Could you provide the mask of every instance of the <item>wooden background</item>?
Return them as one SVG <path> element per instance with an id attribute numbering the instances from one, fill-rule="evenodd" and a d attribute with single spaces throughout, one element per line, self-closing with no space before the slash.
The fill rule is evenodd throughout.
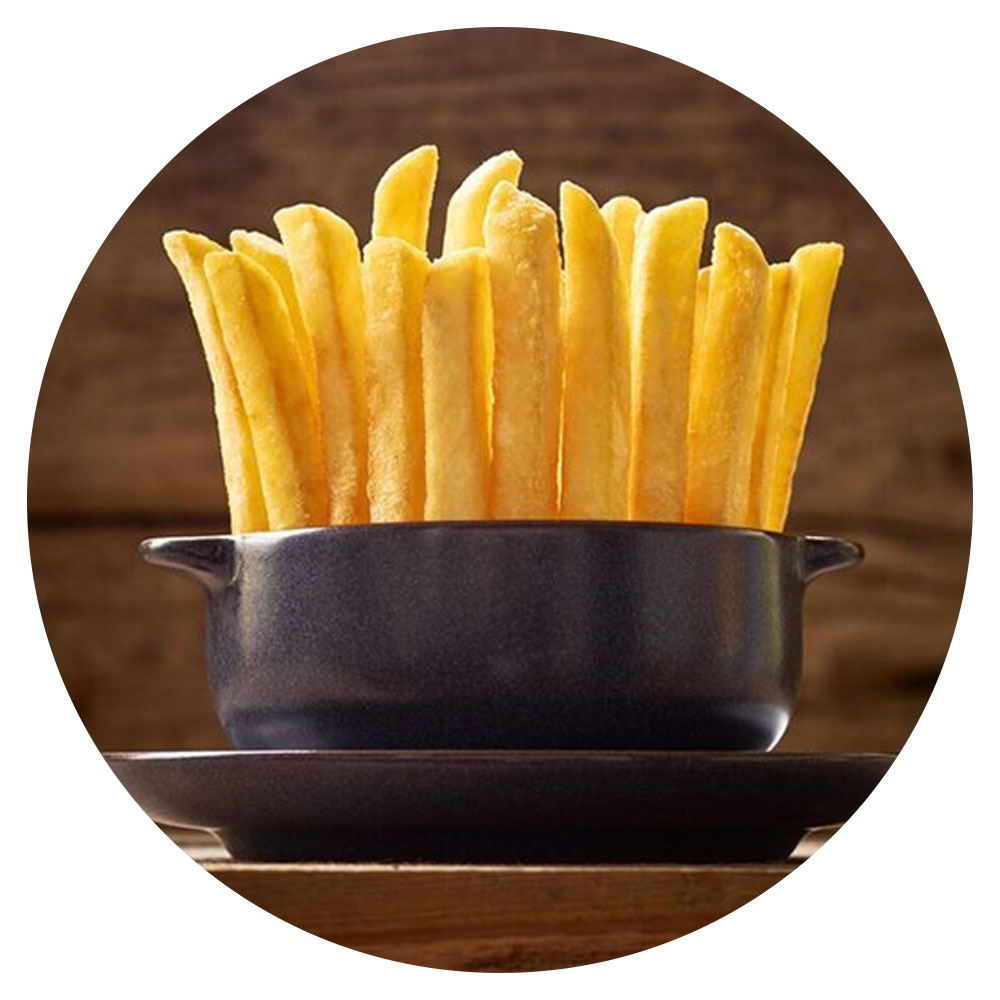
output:
<path id="1" fill-rule="evenodd" d="M 898 749 L 911 731 L 943 663 L 962 596 L 971 526 L 971 476 L 963 407 L 944 340 L 915 275 L 876 215 L 840 173 L 801 137 L 754 103 L 713 80 L 653 54 L 586 36 L 513 29 L 478 29 L 410 37 L 364 49 L 308 69 L 246 102 L 192 142 L 143 190 L 94 258 L 64 318 L 42 386 L 31 449 L 28 501 L 32 557 L 40 604 L 55 658 L 83 720 L 101 749 L 212 747 L 225 745 L 210 709 L 203 671 L 200 597 L 194 585 L 139 563 L 135 547 L 145 535 L 225 530 L 226 518 L 207 375 L 182 291 L 159 246 L 163 230 L 193 228 L 224 241 L 231 227 L 273 229 L 269 216 L 282 205 L 308 200 L 329 204 L 366 235 L 372 189 L 383 168 L 406 149 L 431 140 L 441 148 L 442 162 L 431 247 L 439 245 L 445 198 L 465 173 L 489 154 L 513 146 L 527 160 L 523 186 L 554 204 L 559 181 L 568 176 L 602 199 L 629 192 L 649 207 L 695 193 L 710 197 L 714 223 L 728 218 L 755 233 L 772 260 L 785 259 L 799 243 L 833 238 L 848 247 L 823 372 L 794 502 L 790 529 L 843 534 L 864 542 L 869 554 L 863 569 L 821 580 L 807 600 L 805 674 L 800 708 L 782 748 Z"/>

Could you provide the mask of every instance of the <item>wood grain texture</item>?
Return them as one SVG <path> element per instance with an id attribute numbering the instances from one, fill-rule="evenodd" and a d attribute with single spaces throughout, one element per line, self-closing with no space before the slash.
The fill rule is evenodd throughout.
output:
<path id="1" fill-rule="evenodd" d="M 31 531 L 31 552 L 39 603 L 52 651 L 73 703 L 100 749 L 190 749 L 227 747 L 226 741 L 212 711 L 204 660 L 203 601 L 198 586 L 180 576 L 155 570 L 138 560 L 138 543 L 152 532 L 146 526 L 57 528 Z M 196 523 L 165 525 L 166 533 L 200 533 L 208 527 Z"/>
<path id="2" fill-rule="evenodd" d="M 160 233 L 175 226 L 199 230 L 221 240 L 234 226 L 271 232 L 274 209 L 305 200 L 327 204 L 366 232 L 374 183 L 384 168 L 406 150 L 432 140 L 443 154 L 429 247 L 439 248 L 447 198 L 470 168 L 501 148 L 516 148 L 526 160 L 522 186 L 553 204 L 561 179 L 572 178 L 599 198 L 631 193 L 648 208 L 697 193 L 711 201 L 710 227 L 727 219 L 752 231 L 773 261 L 809 241 L 837 240 L 847 247 L 813 414 L 800 466 L 788 529 L 853 536 L 869 548 L 863 568 L 818 581 L 807 598 L 805 673 L 800 707 L 784 747 L 898 750 L 922 708 L 947 651 L 964 585 L 971 523 L 971 472 L 962 403 L 944 340 L 919 282 L 879 219 L 849 182 L 800 136 L 752 102 L 710 78 L 653 54 L 585 36 L 515 29 L 478 29 L 403 38 L 319 64 L 252 98 L 195 139 L 140 193 L 96 255 L 67 311 L 42 385 L 32 442 L 28 493 L 33 562 L 43 616 L 58 663 L 86 724 L 102 749 L 220 746 L 201 666 L 200 598 L 194 586 L 139 564 L 134 547 L 142 535 L 225 529 L 226 517 L 208 377 L 180 285 L 159 246 Z"/>
<path id="3" fill-rule="evenodd" d="M 673 940 L 726 915 L 780 881 L 795 865 L 516 867 L 388 866 L 317 864 L 274 864 L 210 861 L 203 866 L 227 886 L 274 915 L 329 941 L 380 957 L 443 969 L 485 972 L 536 971 L 582 965 L 626 955 Z"/>

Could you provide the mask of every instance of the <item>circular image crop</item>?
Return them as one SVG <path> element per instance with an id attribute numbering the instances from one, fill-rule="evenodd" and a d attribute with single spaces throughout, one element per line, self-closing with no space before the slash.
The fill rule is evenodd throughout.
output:
<path id="1" fill-rule="evenodd" d="M 661 944 L 726 915 L 800 865 L 872 790 L 914 727 L 943 665 L 962 599 L 971 535 L 972 473 L 962 400 L 945 341 L 916 275 L 865 198 L 805 139 L 741 93 L 669 58 L 598 38 L 552 31 L 496 28 L 432 32 L 377 44 L 312 66 L 254 96 L 195 138 L 142 190 L 95 255 L 65 315 L 41 387 L 31 445 L 27 510 L 35 584 L 53 656 L 85 726 L 133 797 L 195 861 L 256 905 L 327 940 L 398 961 L 468 971 L 529 971 L 587 964 Z"/>

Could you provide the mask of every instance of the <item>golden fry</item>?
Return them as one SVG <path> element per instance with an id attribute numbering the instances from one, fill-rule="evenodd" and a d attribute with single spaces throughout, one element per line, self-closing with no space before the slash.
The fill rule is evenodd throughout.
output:
<path id="1" fill-rule="evenodd" d="M 632 443 L 630 478 L 630 516 L 633 520 L 681 522 L 685 514 L 686 444 L 690 367 L 699 264 L 709 205 L 703 198 L 690 198 L 653 210 L 643 221 L 636 244 L 633 282 Z"/>
<path id="2" fill-rule="evenodd" d="M 426 144 L 411 151 L 392 164 L 384 173 L 376 188 L 374 196 L 372 238 L 393 237 L 401 239 L 426 253 L 429 218 L 438 168 L 438 151 L 436 146 Z"/>
<path id="3" fill-rule="evenodd" d="M 628 512 L 628 483 L 630 420 L 630 356 L 618 253 L 612 235 L 595 201 L 584 189 L 565 181 L 560 189 L 566 283 L 566 298 L 564 316 L 565 370 L 561 516 L 567 519 L 626 519 Z"/>
<path id="4" fill-rule="evenodd" d="M 369 473 L 368 492 L 372 523 L 423 520 L 425 492 L 425 462 L 421 350 L 421 334 L 424 286 L 430 265 L 425 255 L 405 240 L 388 237 L 374 238 L 365 248 L 363 272 L 367 315 L 365 339 L 369 426 Z"/>
<path id="5" fill-rule="evenodd" d="M 281 289 L 293 328 L 297 345 L 305 367 L 310 392 L 318 413 L 318 396 L 315 355 L 311 339 L 304 323 L 295 290 L 293 277 L 285 248 L 280 242 L 263 233 L 243 230 L 233 230 L 229 236 L 232 249 L 253 259 L 275 279 Z"/>
<path id="6" fill-rule="evenodd" d="M 423 317 L 423 376 L 426 455 L 426 496 L 424 514 L 426 520 L 480 520 L 488 517 L 490 352 L 492 340 L 492 312 L 489 262 L 485 251 L 477 247 L 447 254 L 430 267 L 425 285 Z"/>
<path id="7" fill-rule="evenodd" d="M 245 255 L 227 251 L 209 253 L 204 260 L 205 273 L 246 411 L 261 474 L 261 482 L 270 528 L 277 530 L 326 524 L 328 509 L 326 486 L 323 476 L 319 430 L 306 383 L 305 370 L 280 288 L 264 268 Z"/>
<path id="8" fill-rule="evenodd" d="M 169 258 L 177 270 L 185 287 L 207 362 L 213 386 L 214 401 L 225 483 L 230 513 L 231 531 L 235 533 L 265 531 L 269 526 L 250 427 L 203 268 L 205 255 L 224 249 L 213 241 L 201 235 L 173 230 L 164 235 L 163 244 Z"/>
<path id="9" fill-rule="evenodd" d="M 523 165 L 520 155 L 511 150 L 507 150 L 488 159 L 467 176 L 453 194 L 448 204 L 443 245 L 443 255 L 469 248 L 485 247 L 484 222 L 490 198 L 495 187 L 503 180 L 517 187 Z"/>
<path id="10" fill-rule="evenodd" d="M 814 395 L 822 353 L 826 338 L 831 304 L 844 253 L 843 247 L 835 243 L 818 243 L 799 248 L 791 258 L 791 280 L 787 310 L 788 319 L 776 366 L 775 391 L 783 394 L 783 402 L 768 433 L 774 454 L 766 455 L 762 480 L 768 491 L 768 501 L 764 516 L 764 528 L 775 531 L 783 530 L 789 506 L 794 476 Z"/>
<path id="11" fill-rule="evenodd" d="M 362 523 L 368 521 L 367 486 L 367 415 L 364 367 L 364 332 L 365 320 L 360 258 L 357 239 L 349 224 L 326 209 L 306 204 L 280 210 L 274 217 L 288 255 L 302 317 L 313 346 L 316 364 L 323 460 L 330 498 L 330 524 Z"/>
<path id="12" fill-rule="evenodd" d="M 703 329 L 693 345 L 689 413 L 685 520 L 697 523 L 746 526 L 749 507 L 750 463 L 767 325 L 768 264 L 758 244 L 746 232 L 726 222 L 716 227 L 709 292 Z"/>
<path id="13" fill-rule="evenodd" d="M 486 213 L 485 236 L 492 286 L 494 355 L 493 368 L 492 457 L 490 480 L 490 512 L 496 519 L 551 519 L 558 516 L 558 472 L 561 387 L 560 316 L 561 281 L 557 218 L 550 207 L 506 181 L 496 185 Z"/>
<path id="14" fill-rule="evenodd" d="M 634 251 L 638 231 L 645 216 L 641 203 L 631 196 L 618 196 L 609 200 L 600 208 L 614 239 L 618 251 L 624 291 L 625 310 L 627 319 L 631 326 L 633 313 L 632 298 L 632 280 Z"/>
<path id="15" fill-rule="evenodd" d="M 703 331 L 708 299 L 711 276 L 711 267 L 707 266 L 699 269 L 697 281 L 693 328 L 693 341 L 699 339 Z"/>
<path id="16" fill-rule="evenodd" d="M 753 527 L 762 527 L 768 502 L 770 477 L 773 473 L 774 449 L 769 447 L 771 421 L 779 421 L 784 399 L 784 375 L 779 386 L 776 380 L 779 351 L 785 331 L 791 267 L 788 263 L 770 264 L 767 316 L 767 330 L 760 390 L 755 421 L 755 434 L 752 452 L 749 503 L 747 525 Z M 770 466 L 765 474 L 764 466 L 766 452 Z M 790 354 L 785 354 L 786 365 Z"/>

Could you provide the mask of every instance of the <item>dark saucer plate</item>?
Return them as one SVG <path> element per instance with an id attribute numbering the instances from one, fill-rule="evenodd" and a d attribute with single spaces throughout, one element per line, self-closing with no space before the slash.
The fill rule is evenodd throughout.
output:
<path id="1" fill-rule="evenodd" d="M 235 858 L 274 861 L 506 863 L 683 862 L 771 862 L 785 858 L 809 828 L 845 822 L 872 791 L 896 757 L 884 754 L 755 753 L 586 751 L 303 751 L 108 752 L 104 758 L 140 806 L 157 822 L 212 831 Z"/>

